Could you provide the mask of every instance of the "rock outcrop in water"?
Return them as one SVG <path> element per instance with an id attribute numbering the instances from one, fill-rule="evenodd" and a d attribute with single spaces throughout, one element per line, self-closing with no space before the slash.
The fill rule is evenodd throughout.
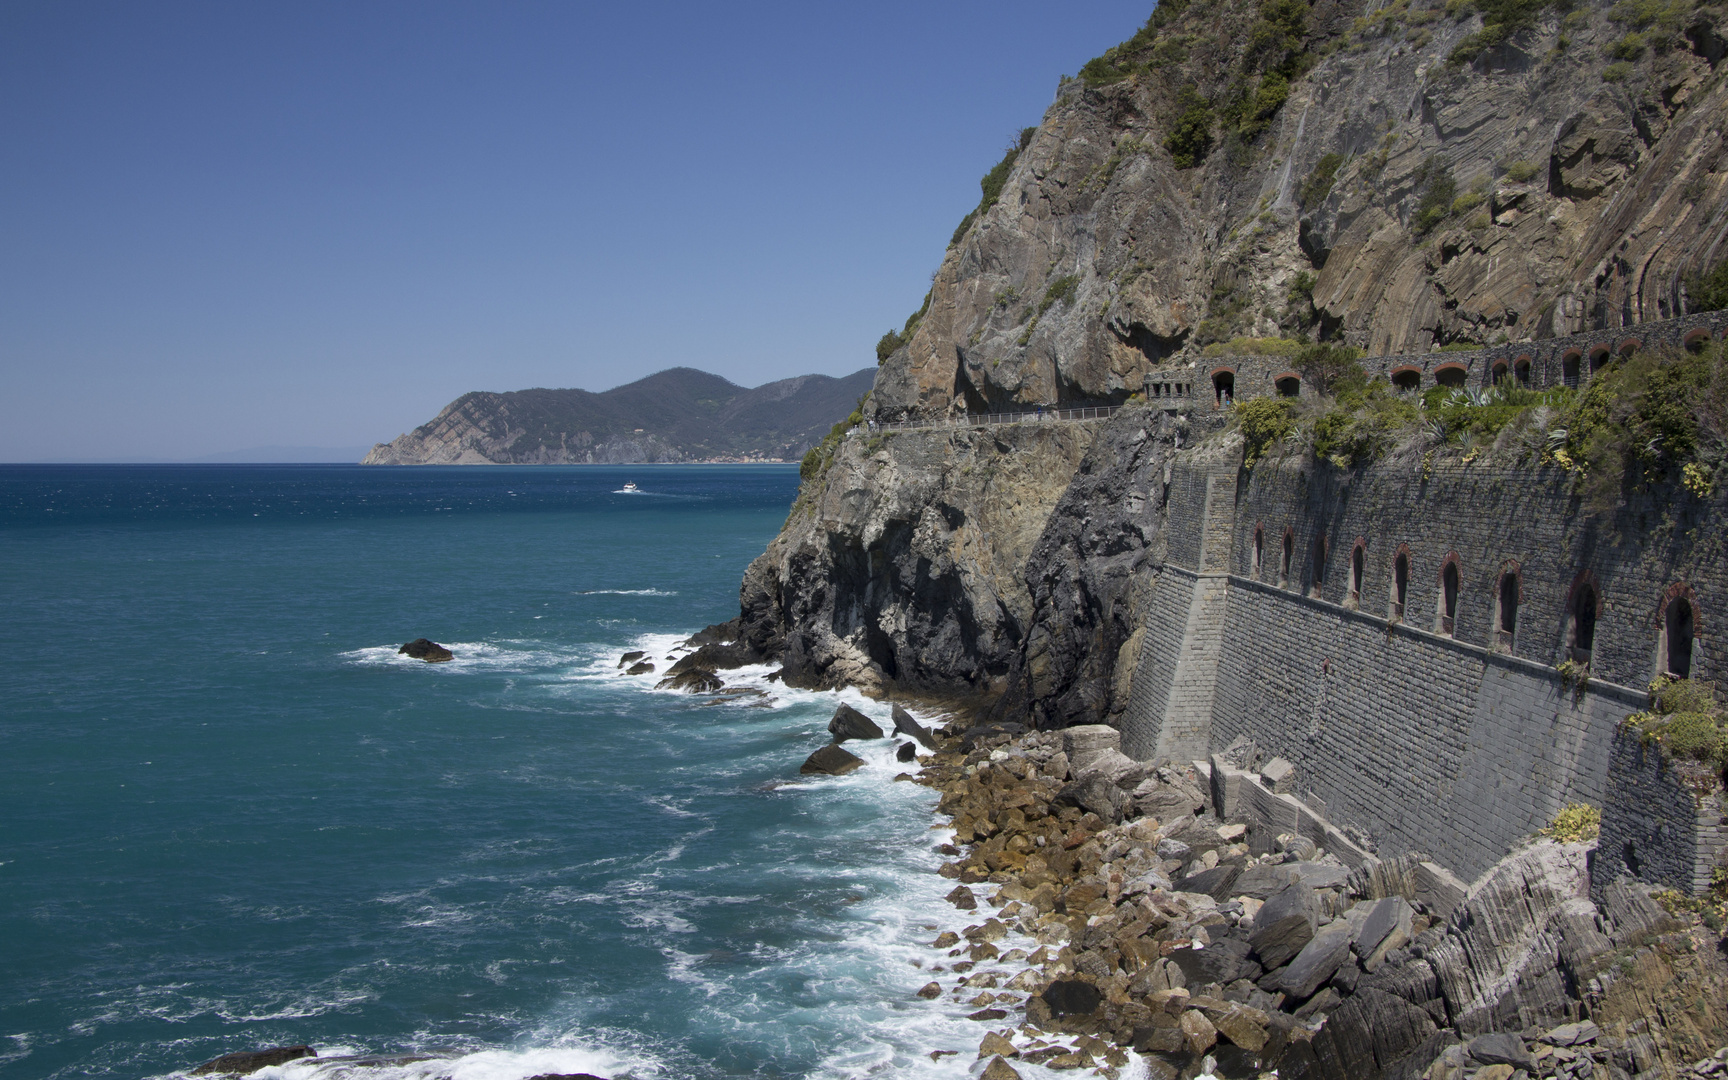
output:
<path id="1" fill-rule="evenodd" d="M 447 648 L 426 638 L 419 638 L 400 646 L 397 654 L 431 663 L 447 662 L 454 659 L 454 654 Z"/>

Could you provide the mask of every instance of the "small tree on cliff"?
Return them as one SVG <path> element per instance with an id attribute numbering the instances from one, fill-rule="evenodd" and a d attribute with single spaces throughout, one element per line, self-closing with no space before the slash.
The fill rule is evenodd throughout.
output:
<path id="1" fill-rule="evenodd" d="M 1293 365 L 1305 382 L 1321 395 L 1328 395 L 1342 389 L 1366 382 L 1366 373 L 1358 361 L 1360 351 L 1354 347 L 1323 344 L 1312 344 L 1303 347 L 1297 354 Z"/>

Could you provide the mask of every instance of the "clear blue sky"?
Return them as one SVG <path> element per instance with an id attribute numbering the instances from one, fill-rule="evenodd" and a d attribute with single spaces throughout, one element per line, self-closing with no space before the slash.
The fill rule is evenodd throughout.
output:
<path id="1" fill-rule="evenodd" d="M 874 363 L 874 341 L 918 305 L 953 227 L 978 198 L 977 182 L 1020 127 L 1038 123 L 1062 76 L 1133 32 L 1151 11 L 1148 0 L 831 4 L 290 2 L 151 3 L 9 0 L 0 7 L 0 461 L 194 456 L 260 445 L 365 446 L 414 427 L 465 390 L 547 386 L 604 389 L 672 365 L 694 365 L 747 385 L 807 372 L 843 374 Z"/>

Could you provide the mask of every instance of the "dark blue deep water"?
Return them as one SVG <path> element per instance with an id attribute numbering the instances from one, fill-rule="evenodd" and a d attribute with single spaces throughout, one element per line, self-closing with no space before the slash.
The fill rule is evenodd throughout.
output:
<path id="1" fill-rule="evenodd" d="M 616 667 L 623 650 L 646 649 L 659 668 L 682 635 L 736 614 L 739 576 L 782 524 L 797 487 L 796 467 L 363 468 L 347 466 L 22 467 L 0 466 L 0 1077 L 161 1077 L 227 1051 L 308 1042 L 327 1054 L 433 1052 L 439 1059 L 367 1075 L 499 1080 L 578 1070 L 639 1077 L 965 1075 L 972 1053 L 930 1062 L 931 1049 L 971 1050 L 981 1034 L 961 1004 L 917 1000 L 932 926 L 955 918 L 934 872 L 929 789 L 893 781 L 892 742 L 869 746 L 867 768 L 840 780 L 801 783 L 796 772 L 840 699 L 885 713 L 854 695 L 788 692 L 755 670 L 731 681 L 766 692 L 728 702 L 661 691 Z M 395 656 L 395 645 L 422 635 L 451 645 L 458 660 L 433 666 Z M 260 1075 L 312 1077 L 318 1070 L 293 1066 Z"/>

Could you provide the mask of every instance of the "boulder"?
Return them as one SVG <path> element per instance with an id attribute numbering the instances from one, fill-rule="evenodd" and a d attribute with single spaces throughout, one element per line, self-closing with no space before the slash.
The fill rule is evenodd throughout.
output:
<path id="1" fill-rule="evenodd" d="M 1320 906 L 1315 890 L 1296 882 L 1270 898 L 1256 915 L 1248 941 L 1267 970 L 1279 967 L 1297 955 L 1312 939 L 1319 924 Z"/>
<path id="2" fill-rule="evenodd" d="M 1292 763 L 1281 757 L 1275 757 L 1260 769 L 1260 776 L 1266 787 L 1275 794 L 1285 794 L 1290 792 L 1294 785 L 1295 768 Z"/>
<path id="3" fill-rule="evenodd" d="M 1136 786 L 1134 793 L 1134 807 L 1137 814 L 1158 818 L 1161 822 L 1195 814 L 1203 805 L 1200 801 L 1181 789 L 1163 784 L 1154 779 L 1149 779 Z"/>
<path id="4" fill-rule="evenodd" d="M 1089 724 L 1066 728 L 1061 731 L 1062 749 L 1067 756 L 1072 776 L 1082 776 L 1092 761 L 1106 750 L 1120 751 L 1120 731 L 1107 725 Z"/>
<path id="5" fill-rule="evenodd" d="M 318 1056 L 310 1046 L 300 1046 L 276 1047 L 260 1051 L 231 1053 L 208 1061 L 190 1070 L 189 1075 L 228 1074 L 246 1074 L 268 1067 L 276 1066 L 298 1059 Z"/>
<path id="6" fill-rule="evenodd" d="M 724 685 L 722 680 L 711 671 L 695 669 L 678 670 L 675 664 L 669 674 L 656 685 L 656 689 L 671 689 L 694 693 L 710 693 L 720 690 Z"/>
<path id="7" fill-rule="evenodd" d="M 1217 1042 L 1217 1029 L 1200 1011 L 1191 1009 L 1183 1013 L 1179 1020 L 1179 1025 L 1190 1053 L 1197 1055 L 1203 1054 Z"/>
<path id="8" fill-rule="evenodd" d="M 1053 1016 L 1078 1015 L 1088 1014 L 1096 1010 L 1103 1000 L 1103 996 L 1096 986 L 1080 980 L 1058 979 L 1050 984 L 1040 995 Z"/>
<path id="9" fill-rule="evenodd" d="M 1022 1080 L 1021 1074 L 1010 1065 L 1001 1055 L 994 1056 L 979 1075 L 981 1080 Z M 1001 1010 L 984 1010 L 988 1012 L 1001 1012 Z"/>
<path id="10" fill-rule="evenodd" d="M 929 729 L 921 724 L 899 705 L 893 705 L 891 712 L 893 729 L 896 733 L 908 736 L 927 749 L 934 751 L 938 749 L 935 737 Z"/>
<path id="11" fill-rule="evenodd" d="M 1506 1064 L 1518 1069 L 1529 1069 L 1534 1067 L 1533 1058 L 1520 1037 L 1510 1033 L 1488 1033 L 1472 1039 L 1465 1049 L 1470 1058 L 1484 1065 Z"/>
<path id="12" fill-rule="evenodd" d="M 1173 886 L 1174 892 L 1201 893 L 1212 896 L 1216 900 L 1222 901 L 1232 895 L 1231 889 L 1240 872 L 1240 866 L 1236 864 L 1223 864 L 1177 880 Z"/>
<path id="13" fill-rule="evenodd" d="M 1540 1041 L 1551 1045 L 1568 1047 L 1595 1041 L 1601 1034 L 1598 1025 L 1591 1021 L 1585 1020 L 1559 1026 L 1542 1035 Z"/>
<path id="14" fill-rule="evenodd" d="M 1354 950 L 1361 959 L 1364 970 L 1371 973 L 1377 970 L 1389 952 L 1403 947 L 1411 938 L 1413 911 L 1408 903 L 1401 897 L 1393 896 L 1372 903 L 1356 934 Z"/>
<path id="15" fill-rule="evenodd" d="M 1133 791 L 1145 778 L 1149 767 L 1114 749 L 1107 748 L 1087 758 L 1083 766 L 1075 771 L 1075 777 L 1082 779 L 1099 775 L 1127 791 Z"/>
<path id="16" fill-rule="evenodd" d="M 911 762 L 915 760 L 916 756 L 916 744 L 909 742 L 898 745 L 896 753 L 896 759 L 901 762 Z"/>
<path id="17" fill-rule="evenodd" d="M 941 986 L 938 982 L 932 981 L 923 986 L 917 993 L 917 997 L 927 1000 L 933 1000 L 941 996 Z"/>
<path id="18" fill-rule="evenodd" d="M 623 653 L 620 658 L 617 667 L 622 668 L 634 662 L 642 659 L 646 654 L 643 650 L 634 650 Z"/>
<path id="19" fill-rule="evenodd" d="M 995 1032 L 987 1032 L 981 1042 L 978 1059 L 994 1056 L 1008 1057 L 1017 1056 L 1018 1051 L 1010 1040 Z"/>
<path id="20" fill-rule="evenodd" d="M 454 658 L 453 653 L 443 646 L 426 638 L 419 638 L 402 645 L 398 650 L 398 654 L 430 663 L 448 662 Z"/>
<path id="21" fill-rule="evenodd" d="M 836 743 L 830 743 L 809 756 L 800 769 L 800 774 L 818 774 L 838 776 L 847 774 L 861 767 L 864 763 L 861 759 L 847 751 Z"/>
<path id="22" fill-rule="evenodd" d="M 1260 970 L 1249 958 L 1250 946 L 1239 938 L 1230 937 L 1217 940 L 1200 948 L 1176 948 L 1168 955 L 1168 959 L 1180 970 L 1182 977 L 1181 985 L 1203 986 L 1212 983 L 1226 985 L 1250 974 L 1257 976 Z"/>
<path id="23" fill-rule="evenodd" d="M 759 662 L 762 657 L 746 645 L 710 642 L 702 645 L 693 652 L 679 659 L 670 669 L 670 673 L 675 674 L 687 671 L 704 671 L 712 673 L 719 670 L 736 668 Z"/>
<path id="24" fill-rule="evenodd" d="M 871 740 L 884 738 L 885 734 L 879 726 L 862 713 L 848 705 L 842 704 L 837 709 L 828 725 L 828 729 L 837 744 L 850 739 Z"/>
<path id="25" fill-rule="evenodd" d="M 1107 778 L 1095 774 L 1085 778 L 1068 782 L 1056 794 L 1057 803 L 1076 806 L 1082 810 L 1096 814 L 1107 823 L 1118 823 L 1132 807 L 1130 797 Z"/>
<path id="26" fill-rule="evenodd" d="M 1306 999 L 1333 976 L 1347 957 L 1350 949 L 1351 928 L 1347 922 L 1338 920 L 1320 929 L 1290 962 L 1280 981 L 1280 989 L 1294 999 Z"/>
<path id="27" fill-rule="evenodd" d="M 626 675 L 636 675 L 651 674 L 655 672 L 655 667 L 653 663 L 646 661 L 640 661 L 630 666 L 626 671 Z"/>

